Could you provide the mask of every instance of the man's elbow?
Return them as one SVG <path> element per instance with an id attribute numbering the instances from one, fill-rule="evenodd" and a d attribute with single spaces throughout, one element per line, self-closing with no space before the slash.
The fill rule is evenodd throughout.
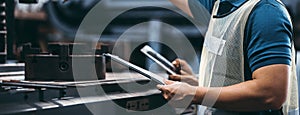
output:
<path id="1" fill-rule="evenodd" d="M 289 65 L 279 64 L 273 64 L 275 65 L 271 65 L 260 68 L 254 71 L 253 74 L 254 83 L 256 84 L 254 88 L 256 89 L 255 92 L 260 99 L 266 110 L 267 109 L 271 109 L 273 110 L 280 109 L 285 101 L 286 101 L 288 89 L 288 87 Z"/>
<path id="2" fill-rule="evenodd" d="M 280 109 L 286 100 L 286 96 L 287 98 L 286 94 L 282 93 L 277 95 L 275 94 L 271 95 L 265 98 L 264 99 L 264 106 L 265 104 L 267 109 L 276 110 Z"/>

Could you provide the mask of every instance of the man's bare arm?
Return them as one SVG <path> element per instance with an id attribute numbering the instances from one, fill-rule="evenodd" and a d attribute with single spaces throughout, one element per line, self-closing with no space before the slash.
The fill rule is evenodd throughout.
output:
<path id="1" fill-rule="evenodd" d="M 215 104 L 214 107 L 225 110 L 238 111 L 256 111 L 274 109 L 280 109 L 280 108 L 286 99 L 288 83 L 289 68 L 287 65 L 278 64 L 267 66 L 260 68 L 253 73 L 253 80 L 230 86 L 221 88 L 215 88 L 209 89 L 201 87 L 198 88 L 194 101 L 202 100 L 204 95 L 208 93 L 208 92 L 213 95 L 219 95 Z"/>
<path id="2" fill-rule="evenodd" d="M 188 0 L 168 0 L 171 2 L 180 9 L 187 14 L 192 17 L 193 17 L 192 13 L 191 12 L 188 4 Z"/>
<path id="3" fill-rule="evenodd" d="M 180 82 L 168 81 L 164 82 L 168 85 L 158 85 L 157 87 L 163 92 L 163 96 L 167 99 L 181 100 L 185 99 L 189 97 L 194 97 L 192 102 L 197 104 L 201 104 L 207 106 L 212 106 L 219 109 L 233 111 L 240 111 L 238 112 L 247 111 L 275 110 L 280 109 L 285 101 L 286 100 L 288 83 L 289 69 L 289 65 L 279 64 L 262 67 L 253 72 L 253 80 L 251 80 L 237 84 L 225 87 L 208 88 L 204 87 L 192 86 L 185 83 Z"/>

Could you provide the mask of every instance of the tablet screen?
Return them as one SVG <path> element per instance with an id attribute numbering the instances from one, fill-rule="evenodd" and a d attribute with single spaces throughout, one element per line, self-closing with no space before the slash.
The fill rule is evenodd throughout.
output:
<path id="1" fill-rule="evenodd" d="M 175 69 L 174 65 L 169 61 L 154 50 L 149 46 L 147 45 L 145 46 L 141 49 L 141 52 L 145 53 L 144 54 L 155 62 L 168 72 L 172 75 L 176 75 L 176 73 L 169 68 L 171 68 Z"/>

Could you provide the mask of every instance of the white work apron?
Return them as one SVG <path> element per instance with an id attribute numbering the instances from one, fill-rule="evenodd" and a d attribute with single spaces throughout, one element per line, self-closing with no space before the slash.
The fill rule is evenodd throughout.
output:
<path id="1" fill-rule="evenodd" d="M 243 48 L 244 32 L 247 21 L 249 16 L 251 12 L 255 6 L 260 0 L 249 0 L 240 7 L 234 11 L 227 15 L 222 17 L 216 17 L 219 6 L 220 1 L 217 0 L 214 6 L 211 19 L 209 25 L 208 30 L 205 37 L 204 46 L 202 52 L 200 65 L 199 78 L 199 86 L 208 87 L 220 87 L 232 85 L 239 83 L 244 82 L 244 57 Z M 289 87 L 287 100 L 283 107 L 283 111 L 286 115 L 289 111 L 298 110 L 298 105 L 297 80 L 295 68 L 295 52 L 292 47 L 293 51 L 292 60 L 293 64 L 290 68 L 291 73 L 289 77 Z M 202 103 L 204 105 L 213 106 L 219 96 L 214 93 L 207 92 Z M 206 107 L 201 106 L 200 109 L 199 114 L 203 114 Z M 210 110 L 214 110 L 212 107 Z M 232 114 L 229 111 L 228 114 Z M 205 114 L 211 114 L 210 112 Z"/>

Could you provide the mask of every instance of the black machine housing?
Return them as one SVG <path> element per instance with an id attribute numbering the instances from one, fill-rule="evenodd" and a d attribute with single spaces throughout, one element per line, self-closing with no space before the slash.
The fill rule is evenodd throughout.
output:
<path id="1" fill-rule="evenodd" d="M 106 67 L 105 61 L 105 57 L 101 55 L 91 55 L 91 53 L 84 52 L 84 49 L 87 49 L 86 45 L 82 44 L 53 44 L 48 47 L 50 48 L 49 53 L 36 53 L 37 51 L 32 50 L 29 46 L 23 47 L 25 51 L 30 53 L 34 53 L 36 54 L 24 54 L 26 55 L 25 60 L 25 80 L 38 81 L 74 81 L 73 71 L 72 64 L 72 59 L 80 60 L 81 62 L 86 63 L 95 64 L 95 66 L 92 66 L 86 67 L 82 70 L 79 71 L 81 72 L 75 72 L 81 74 L 82 74 L 80 78 L 76 78 L 77 82 L 79 80 L 92 80 L 105 79 Z M 74 45 L 81 45 L 77 47 L 82 47 L 84 53 L 80 54 L 73 55 L 71 51 L 72 51 L 72 46 Z M 96 77 L 95 75 L 93 70 L 96 70 Z M 94 57 L 94 63 L 89 60 L 93 60 Z"/>

